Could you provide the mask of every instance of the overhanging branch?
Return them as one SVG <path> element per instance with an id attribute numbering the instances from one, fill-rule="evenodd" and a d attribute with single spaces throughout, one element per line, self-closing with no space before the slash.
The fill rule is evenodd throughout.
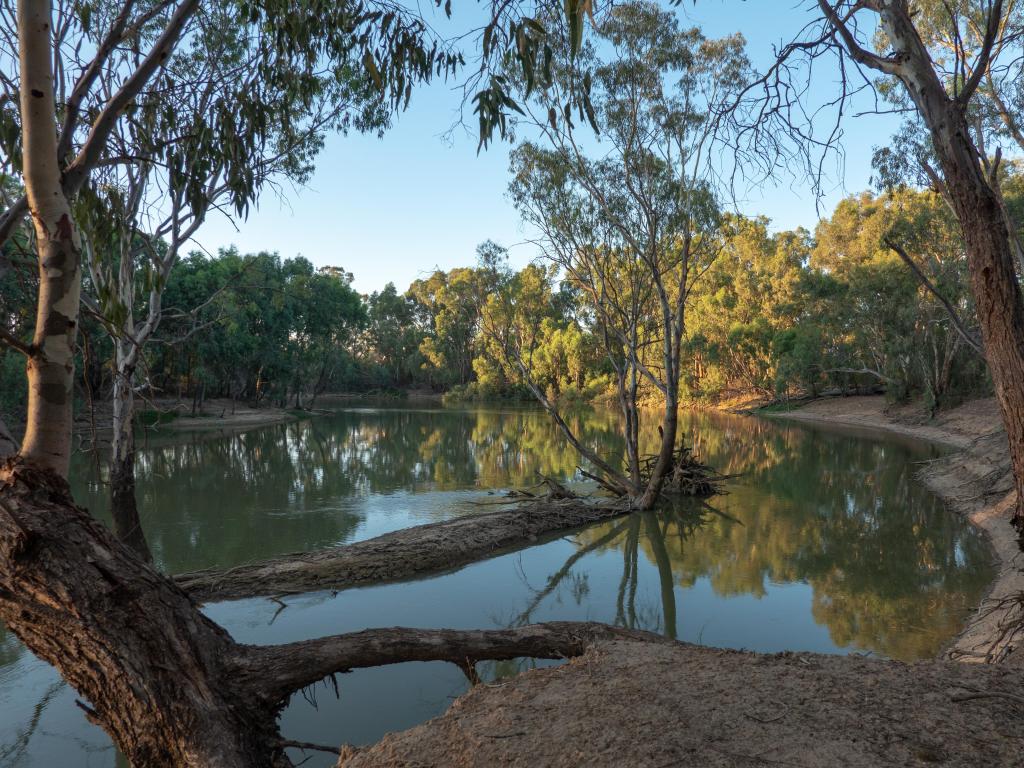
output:
<path id="1" fill-rule="evenodd" d="M 924 287 L 942 304 L 955 329 L 972 350 L 984 358 L 984 350 L 976 335 L 967 328 L 956 309 L 941 293 L 904 249 L 889 237 L 883 239 L 883 244 L 895 252 L 911 270 Z"/>

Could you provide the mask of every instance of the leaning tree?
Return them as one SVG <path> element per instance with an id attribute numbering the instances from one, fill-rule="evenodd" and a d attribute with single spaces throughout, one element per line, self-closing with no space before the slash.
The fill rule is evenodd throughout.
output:
<path id="1" fill-rule="evenodd" d="M 558 68 L 549 80 L 539 82 L 524 107 L 525 116 L 545 141 L 524 143 L 513 153 L 510 195 L 526 222 L 534 228 L 542 256 L 554 264 L 584 297 L 608 361 L 614 371 L 617 398 L 623 417 L 626 458 L 624 471 L 584 446 L 532 378 L 529 362 L 536 343 L 535 334 L 513 334 L 515 307 L 493 312 L 489 335 L 497 336 L 511 372 L 526 383 L 569 439 L 601 474 L 601 483 L 647 510 L 656 503 L 676 455 L 680 379 L 683 368 L 686 309 L 693 287 L 715 257 L 718 216 L 715 188 L 716 167 L 709 161 L 720 125 L 720 112 L 743 87 L 748 70 L 741 37 L 709 40 L 696 29 L 681 29 L 674 16 L 647 2 L 632 2 L 615 7 L 597 28 L 594 43 L 581 49 L 576 66 L 584 71 L 588 100 L 579 111 L 601 127 L 600 141 L 589 140 L 562 112 L 571 100 L 573 70 Z M 641 397 L 651 390 L 662 400 L 659 447 L 648 469 L 640 453 Z"/>

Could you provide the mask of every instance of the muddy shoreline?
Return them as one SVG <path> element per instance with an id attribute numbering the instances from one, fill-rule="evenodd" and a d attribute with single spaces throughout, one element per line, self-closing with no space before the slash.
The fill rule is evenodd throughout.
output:
<path id="1" fill-rule="evenodd" d="M 887 408 L 883 397 L 877 396 L 818 399 L 795 411 L 770 414 L 770 418 L 846 426 L 882 431 L 941 444 L 957 450 L 923 466 L 918 478 L 954 512 L 962 515 L 985 534 L 997 572 L 985 598 L 968 620 L 963 630 L 943 651 L 942 657 L 967 662 L 1004 663 L 1024 668 L 1024 652 L 1014 650 L 1024 638 L 1008 630 L 1024 619 L 1024 604 L 1011 598 L 1024 592 L 1024 556 L 1010 522 L 1014 493 L 1007 448 L 995 398 L 970 401 L 931 420 L 917 406 Z"/>

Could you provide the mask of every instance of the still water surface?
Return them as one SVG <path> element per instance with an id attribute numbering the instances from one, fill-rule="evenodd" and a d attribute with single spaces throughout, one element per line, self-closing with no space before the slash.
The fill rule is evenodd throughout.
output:
<path id="1" fill-rule="evenodd" d="M 691 642 L 764 651 L 858 652 L 910 661 L 935 656 L 957 631 L 993 576 L 989 554 L 981 536 L 913 480 L 915 462 L 937 455 L 934 447 L 895 438 L 745 417 L 690 413 L 686 429 L 702 457 L 724 473 L 743 473 L 709 508 L 693 503 L 603 523 L 435 578 L 289 599 L 286 610 L 265 599 L 211 605 L 205 610 L 242 642 L 276 643 L 379 626 L 486 628 L 549 620 L 596 620 L 661 632 Z M 358 407 L 313 420 L 230 435 L 205 433 L 150 440 L 137 461 L 140 508 L 155 558 L 169 572 L 231 565 L 288 552 L 356 541 L 408 526 L 494 509 L 491 491 L 534 484 L 539 474 L 572 481 L 577 459 L 541 411 L 500 408 L 469 409 Z M 286 737 L 312 742 L 364 744 L 439 714 L 467 687 L 462 672 L 444 663 L 413 663 L 352 673 L 341 679 L 341 699 L 324 686 L 295 699 L 282 718 Z M 0 766 L 125 765 L 102 732 L 87 723 L 69 689 L 0 625 Z M 77 456 L 72 479 L 77 500 L 104 516 L 104 473 L 85 455 Z M 587 442 L 621 454 L 614 413 L 597 411 L 576 417 Z M 479 665 L 486 678 L 515 672 L 532 662 Z M 315 754 L 306 766 L 330 766 L 329 756 Z"/>

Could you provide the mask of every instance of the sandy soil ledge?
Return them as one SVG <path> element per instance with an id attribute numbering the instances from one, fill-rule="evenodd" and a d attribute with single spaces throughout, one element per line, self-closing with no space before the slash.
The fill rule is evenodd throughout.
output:
<path id="1" fill-rule="evenodd" d="M 1004 605 L 1006 598 L 1023 590 L 1020 553 L 1008 523 L 1010 490 L 1006 449 L 993 400 L 972 402 L 931 421 L 911 410 L 887 411 L 881 398 L 858 397 L 819 401 L 785 417 L 885 430 L 947 444 L 961 450 L 925 467 L 922 478 L 938 494 L 987 533 L 1001 569 L 989 597 L 944 658 L 912 665 L 861 658 L 788 653 L 768 655 L 701 647 L 652 638 L 652 642 L 618 641 L 594 645 L 586 654 L 557 668 L 532 671 L 500 684 L 476 686 L 439 718 L 361 749 L 346 748 L 337 764 L 345 768 L 380 766 L 467 768 L 485 766 L 635 768 L 783 766 L 873 768 L 884 766 L 1024 767 L 1024 733 L 1019 726 L 1024 710 L 1024 652 L 1014 652 L 1004 629 L 1018 608 Z M 959 661 L 1000 662 L 966 664 Z"/>

